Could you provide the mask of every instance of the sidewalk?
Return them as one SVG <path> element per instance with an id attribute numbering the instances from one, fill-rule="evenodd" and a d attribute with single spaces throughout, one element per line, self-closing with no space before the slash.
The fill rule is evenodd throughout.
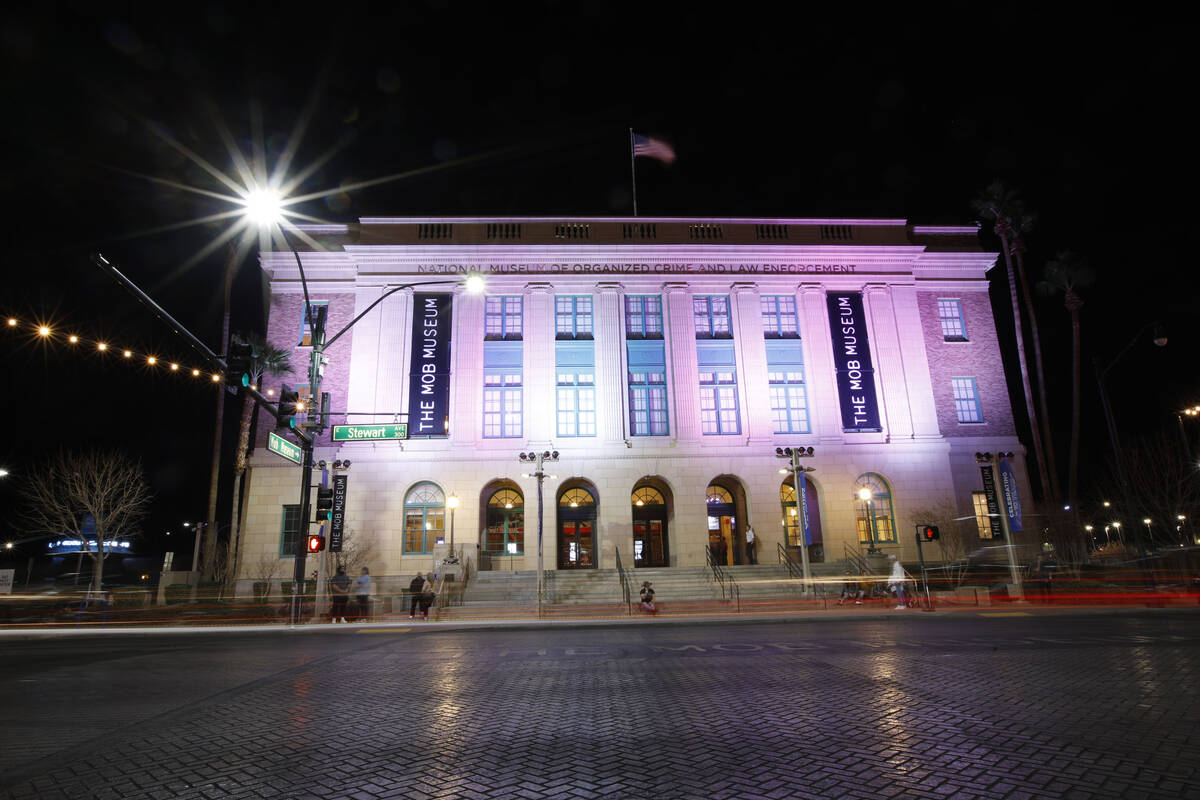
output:
<path id="1" fill-rule="evenodd" d="M 371 622 L 332 624 L 321 619 L 294 626 L 285 623 L 257 624 L 230 624 L 224 623 L 163 626 L 77 625 L 10 627 L 0 628 L 0 639 L 129 635 L 185 635 L 223 633 L 373 633 L 462 630 L 619 627 L 634 625 L 680 625 L 800 623 L 835 623 L 853 620 L 914 619 L 925 621 L 968 615 L 995 617 L 1127 615 L 1146 612 L 1177 613 L 1200 609 L 1196 597 L 1153 599 L 1149 602 L 1075 605 L 1031 602 L 1006 602 L 988 606 L 937 606 L 933 612 L 915 608 L 897 610 L 891 605 L 836 606 L 835 602 L 822 609 L 820 601 L 809 601 L 803 608 L 794 603 L 785 608 L 764 608 L 778 603 L 761 603 L 750 609 L 744 602 L 742 613 L 699 608 L 711 604 L 686 604 L 664 605 L 658 614 L 651 615 L 634 608 L 632 616 L 621 606 L 606 603 L 602 606 L 548 607 L 539 619 L 536 608 L 498 609 L 495 615 L 447 619 L 411 620 L 399 613 L 385 615 Z"/>

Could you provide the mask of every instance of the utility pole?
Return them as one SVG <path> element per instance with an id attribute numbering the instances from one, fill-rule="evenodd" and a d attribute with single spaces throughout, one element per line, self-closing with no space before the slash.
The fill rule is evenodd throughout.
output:
<path id="1" fill-rule="evenodd" d="M 543 534 L 543 482 L 547 476 L 544 470 L 544 462 L 556 462 L 559 457 L 558 451 L 544 451 L 540 453 L 525 452 L 519 453 L 519 460 L 523 463 L 531 463 L 535 465 L 533 473 L 524 473 L 521 477 L 534 477 L 537 481 L 538 520 L 537 529 L 537 586 L 538 616 L 541 617 L 544 598 Z M 551 479 L 558 477 L 550 474 Z"/>

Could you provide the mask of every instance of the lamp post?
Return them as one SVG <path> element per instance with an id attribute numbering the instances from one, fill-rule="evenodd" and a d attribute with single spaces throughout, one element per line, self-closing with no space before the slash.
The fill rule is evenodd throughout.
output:
<path id="1" fill-rule="evenodd" d="M 1107 391 L 1107 378 L 1110 371 L 1119 361 L 1140 339 L 1146 331 L 1153 329 L 1153 343 L 1160 348 L 1166 346 L 1168 340 L 1165 331 L 1158 322 L 1150 322 L 1143 326 L 1128 343 L 1106 366 L 1102 366 L 1099 357 L 1093 358 L 1093 363 L 1101 402 L 1109 435 L 1126 514 L 1132 514 L 1134 510 L 1134 503 L 1123 457 L 1114 417 Z M 1140 555 L 1144 557 L 1147 552 L 1145 545 L 1140 540 L 1137 544 Z"/>
<path id="2" fill-rule="evenodd" d="M 459 499 L 456 494 L 452 493 L 447 499 L 447 506 L 450 511 L 450 556 L 447 563 L 459 563 L 455 547 L 454 524 L 455 511 L 459 504 Z"/>
<path id="3" fill-rule="evenodd" d="M 1194 406 L 1181 411 L 1176 414 L 1179 431 L 1187 461 L 1190 465 L 1192 461 L 1192 454 L 1190 444 L 1184 424 L 1183 416 L 1194 417 L 1200 416 L 1200 406 Z"/>
<path id="4" fill-rule="evenodd" d="M 859 498 L 867 505 L 868 521 L 869 546 L 867 552 L 869 554 L 878 554 L 881 552 L 876 545 L 877 538 L 875 518 L 873 504 L 873 496 L 869 487 L 862 487 L 858 493 Z"/>
<path id="5" fill-rule="evenodd" d="M 468 291 L 474 292 L 482 289 L 482 277 L 471 273 L 465 280 L 453 279 L 400 284 L 383 293 L 332 337 L 325 338 L 325 313 L 314 314 L 301 258 L 287 234 L 283 211 L 283 198 L 271 190 L 258 188 L 249 192 L 244 202 L 246 219 L 269 231 L 277 227 L 283 241 L 295 258 L 304 297 L 304 318 L 309 328 L 312 345 L 308 374 L 310 390 L 310 400 L 317 408 L 316 423 L 308 425 L 310 432 L 300 432 L 303 459 L 301 468 L 300 541 L 306 541 L 309 522 L 309 497 L 311 490 L 314 437 L 324 431 L 326 422 L 320 389 L 325 365 L 329 363 L 324 351 L 345 334 L 368 313 L 390 296 L 402 290 L 419 286 L 452 284 L 464 286 Z M 293 604 L 292 624 L 299 622 L 305 576 L 305 548 L 300 547 L 295 556 L 293 587 L 299 586 Z"/>
<path id="6" fill-rule="evenodd" d="M 520 452 L 519 457 L 520 463 L 535 464 L 533 473 L 524 473 L 521 477 L 534 477 L 537 481 L 537 502 L 538 506 L 537 529 L 537 588 L 538 616 L 541 618 L 544 595 L 543 542 L 543 482 L 547 476 L 544 470 L 544 463 L 557 461 L 559 456 L 558 451 L 544 451 L 540 453 L 530 452 Z M 557 476 L 549 475 L 552 479 Z"/>
<path id="7" fill-rule="evenodd" d="M 1153 537 L 1151 527 L 1152 523 L 1152 519 L 1147 517 L 1148 518 L 1143 518 L 1142 522 L 1146 529 L 1147 535 L 1146 542 L 1152 545 L 1153 541 Z"/>
<path id="8" fill-rule="evenodd" d="M 805 473 L 816 470 L 800 465 L 800 459 L 814 456 L 813 447 L 776 447 L 775 452 L 776 457 L 788 459 L 793 477 L 793 487 L 796 495 L 797 525 L 800 536 L 800 548 L 802 560 L 803 592 L 806 596 L 809 592 L 812 578 L 808 550 L 809 544 L 809 520 L 807 510 Z M 780 473 L 787 473 L 787 468 L 781 468 Z"/>

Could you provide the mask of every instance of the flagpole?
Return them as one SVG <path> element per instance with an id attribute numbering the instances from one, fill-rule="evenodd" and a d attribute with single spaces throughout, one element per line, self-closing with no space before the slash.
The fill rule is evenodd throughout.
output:
<path id="1" fill-rule="evenodd" d="M 638 214 L 637 206 L 636 173 L 634 150 L 634 135 L 631 127 L 629 130 L 630 140 L 631 168 L 632 185 L 633 207 L 633 215 L 635 218 Z"/>

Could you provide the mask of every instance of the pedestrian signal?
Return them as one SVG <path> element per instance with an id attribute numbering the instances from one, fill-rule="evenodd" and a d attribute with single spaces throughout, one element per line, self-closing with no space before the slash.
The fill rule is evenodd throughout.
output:
<path id="1" fill-rule="evenodd" d="M 940 533 L 938 527 L 933 525 L 922 525 L 918 527 L 918 538 L 924 542 L 930 542 L 938 540 L 940 537 Z"/>
<path id="2" fill-rule="evenodd" d="M 307 537 L 307 551 L 310 553 L 317 553 L 325 550 L 325 541 L 323 535 L 318 534 L 314 534 Z"/>

